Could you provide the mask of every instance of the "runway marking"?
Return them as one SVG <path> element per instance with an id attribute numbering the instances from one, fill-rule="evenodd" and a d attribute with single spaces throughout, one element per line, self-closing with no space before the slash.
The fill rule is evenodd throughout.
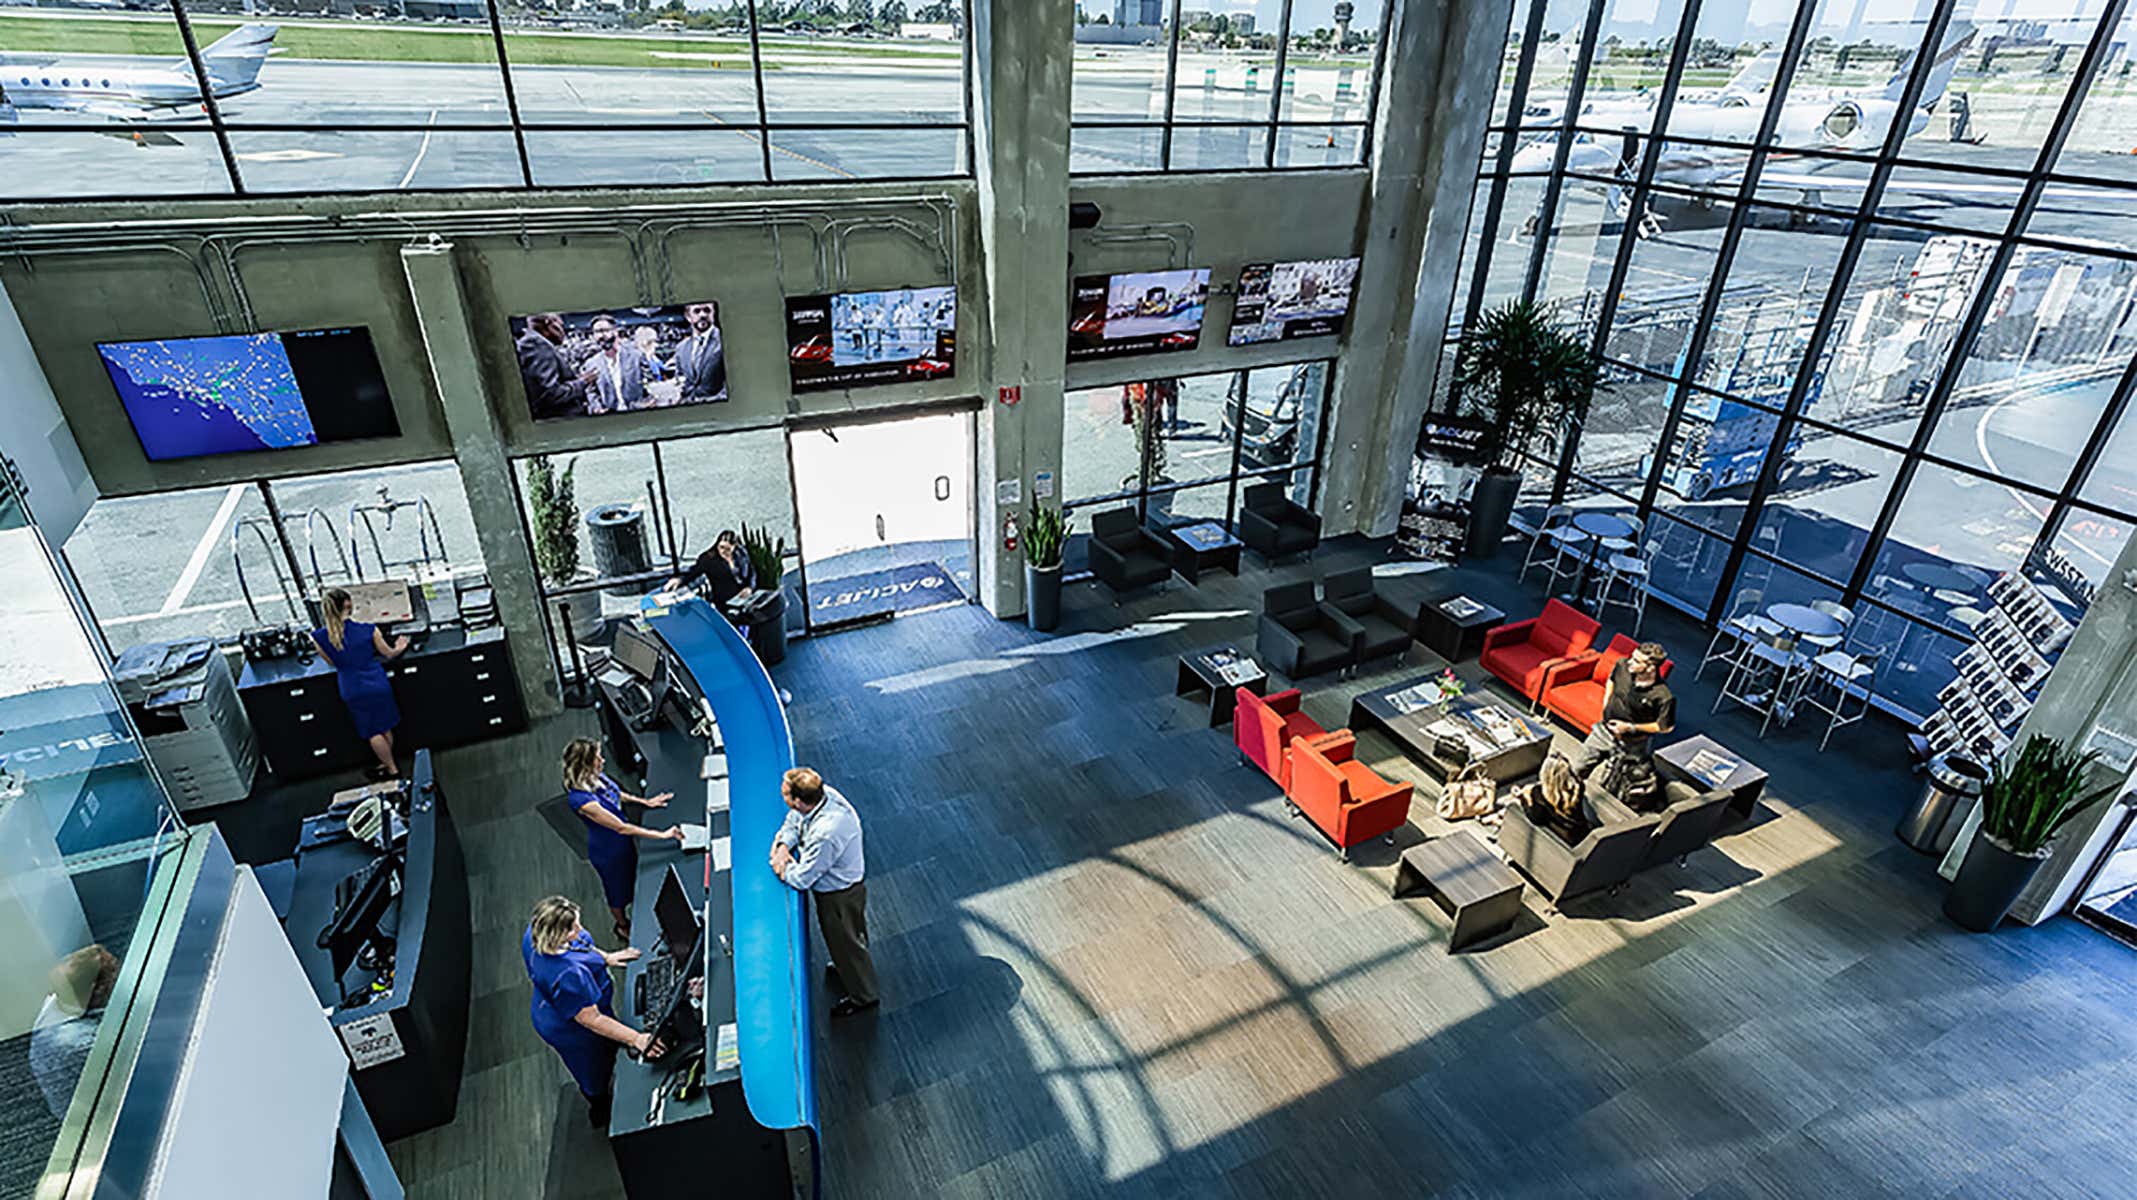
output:
<path id="1" fill-rule="evenodd" d="M 296 162 L 344 157 L 338 153 L 306 149 L 297 149 L 290 149 L 244 153 L 239 153 L 234 156 L 241 161 L 271 163 Z"/>
<path id="2" fill-rule="evenodd" d="M 247 484 L 231 484 L 213 518 L 197 543 L 185 568 L 155 615 L 170 615 L 178 610 L 196 584 L 206 564 L 207 558 L 221 539 L 223 532 L 247 490 Z"/>
<path id="3" fill-rule="evenodd" d="M 431 142 L 434 130 L 430 128 L 426 128 L 417 153 L 396 188 L 406 188 L 424 160 Z M 428 125 L 434 126 L 438 113 L 438 109 L 431 109 Z"/>
<path id="4" fill-rule="evenodd" d="M 246 603 L 242 598 L 181 607 L 176 609 L 100 619 L 99 624 L 108 628 L 176 616 L 185 616 L 244 607 Z"/>
<path id="5" fill-rule="evenodd" d="M 775 151 L 833 173 L 852 179 L 860 178 L 855 174 L 842 168 L 810 157 L 773 142 L 770 148 Z M 757 131 L 732 125 L 716 113 L 706 110 L 700 110 L 703 115 L 722 127 L 742 134 L 751 140 L 762 142 L 762 137 Z"/>
<path id="6" fill-rule="evenodd" d="M 1990 472 L 2000 477 L 2002 473 L 1987 445 L 1987 430 L 1991 419 L 2006 406 L 2017 400 L 2035 394 L 2029 391 L 2020 391 L 2004 398 L 1987 408 L 1977 422 L 1975 433 L 1977 452 Z M 2113 567 L 2113 561 L 2060 529 L 2057 533 L 2058 540 L 2068 540 L 2074 548 L 2106 567 Z M 2004 489 L 2019 506 L 2037 518 L 2046 521 L 2047 513 L 2036 505 L 2030 497 L 2005 484 Z"/>

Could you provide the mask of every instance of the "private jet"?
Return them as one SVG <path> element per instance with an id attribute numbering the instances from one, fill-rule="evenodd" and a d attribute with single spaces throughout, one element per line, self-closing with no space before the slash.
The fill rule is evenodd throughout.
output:
<path id="1" fill-rule="evenodd" d="M 1739 180 L 1763 115 L 1763 106 L 1743 102 L 1680 106 L 1670 116 L 1669 131 L 1687 137 L 1741 145 L 1721 146 L 1664 141 L 1655 171 L 1656 183 L 1692 188 L 1728 187 Z M 1821 98 L 1784 98 L 1776 133 L 1776 145 L 1865 152 L 1878 150 L 1900 113 L 1902 96 L 1911 68 L 1911 53 L 1878 92 L 1835 92 Z M 1604 191 L 1613 212 L 1625 211 L 1624 183 L 1637 171 L 1643 137 L 1651 120 L 1643 107 L 1639 121 L 1629 122 L 1619 137 L 1583 131 L 1567 150 L 1566 169 L 1590 178 L 1568 180 L 1574 186 Z M 1927 128 L 1933 108 L 1943 100 L 1959 59 L 1978 35 L 1973 24 L 1955 22 L 1908 119 L 1907 137 Z M 1512 161 L 1513 173 L 1547 173 L 1558 149 L 1548 137 L 1521 147 Z M 1805 177 L 1807 199 L 1826 182 Z M 1791 181 L 1770 173 L 1761 184 Z M 1643 221 L 1642 236 L 1652 236 L 1651 223 Z M 1583 125 L 1599 126 L 1602 122 L 1584 117 Z"/>
<path id="2" fill-rule="evenodd" d="M 203 104 L 201 86 L 188 59 L 71 55 L 38 57 L 10 55 L 0 58 L 0 123 L 17 123 L 21 111 L 38 110 L 79 113 L 137 127 L 124 131 L 106 133 L 142 144 L 173 145 L 177 140 L 144 124 L 159 119 L 181 119 L 188 109 Z M 248 22 L 202 50 L 200 56 L 213 95 L 218 102 L 259 90 L 259 70 L 273 51 L 278 25 Z"/>

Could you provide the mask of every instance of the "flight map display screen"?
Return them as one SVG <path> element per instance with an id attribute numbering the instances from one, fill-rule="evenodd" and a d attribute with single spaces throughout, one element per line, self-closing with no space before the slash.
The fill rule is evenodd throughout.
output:
<path id="1" fill-rule="evenodd" d="M 229 335 L 98 344 L 99 353 L 148 459 L 160 461 L 229 453 L 283 449 L 398 434 L 399 428 L 367 328 L 358 327 L 274 333 Z"/>

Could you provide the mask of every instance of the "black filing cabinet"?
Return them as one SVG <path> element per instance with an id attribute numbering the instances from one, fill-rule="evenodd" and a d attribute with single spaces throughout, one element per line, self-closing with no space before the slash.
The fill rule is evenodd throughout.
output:
<path id="1" fill-rule="evenodd" d="M 491 629 L 469 634 L 455 629 L 432 632 L 421 646 L 386 666 L 401 717 L 395 744 L 404 756 L 418 748 L 443 748 L 519 732 L 527 726 L 522 699 L 502 630 Z M 330 667 L 317 658 L 304 662 L 284 660 L 247 664 L 239 682 L 240 693 L 270 767 L 282 778 L 301 778 L 363 766 L 374 761 L 367 746 L 357 735 Z"/>

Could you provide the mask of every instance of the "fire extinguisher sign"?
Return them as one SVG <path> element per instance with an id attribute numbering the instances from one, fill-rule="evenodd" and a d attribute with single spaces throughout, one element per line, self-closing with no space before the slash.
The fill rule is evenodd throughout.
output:
<path id="1" fill-rule="evenodd" d="M 998 387 L 998 400 L 1002 405 L 1013 407 L 1021 401 L 1021 385 L 1009 385 Z"/>

